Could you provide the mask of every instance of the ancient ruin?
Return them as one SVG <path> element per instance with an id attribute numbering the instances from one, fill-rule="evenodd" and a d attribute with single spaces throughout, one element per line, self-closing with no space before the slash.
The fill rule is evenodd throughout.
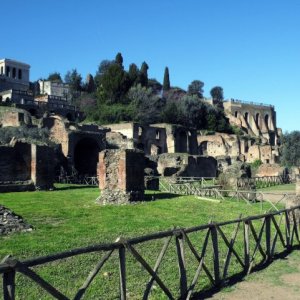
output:
<path id="1" fill-rule="evenodd" d="M 5 127 L 21 127 L 47 129 L 53 146 L 39 145 L 26 141 L 15 141 L 9 145 L 3 145 L 0 149 L 7 161 L 1 163 L 2 173 L 1 185 L 2 190 L 16 190 L 42 188 L 52 188 L 54 177 L 61 178 L 68 177 L 70 182 L 80 182 L 80 178 L 98 178 L 103 197 L 100 202 L 124 203 L 142 199 L 144 186 L 158 189 L 157 176 L 190 177 L 216 177 L 221 173 L 246 163 L 252 163 L 258 161 L 262 164 L 254 176 L 277 176 L 285 171 L 278 165 L 282 131 L 276 127 L 276 114 L 274 106 L 231 99 L 220 102 L 210 99 L 202 99 L 209 104 L 223 109 L 230 123 L 236 130 L 237 134 L 201 131 L 175 124 L 141 124 L 133 122 L 107 125 L 103 127 L 91 124 L 81 124 L 77 121 L 83 120 L 83 114 L 68 103 L 69 88 L 67 84 L 42 80 L 38 81 L 39 93 L 30 90 L 29 75 L 30 65 L 5 59 L 0 61 L 0 95 L 3 106 L 0 111 L 0 126 Z M 49 158 L 54 162 L 49 165 Z"/>
<path id="2" fill-rule="evenodd" d="M 104 204 L 112 203 L 115 204 L 123 204 L 135 201 L 141 201 L 144 197 L 144 161 L 145 161 L 143 152 L 136 150 L 126 149 L 128 150 L 105 150 L 99 153 L 98 175 L 99 177 L 99 187 L 101 191 L 101 195 L 99 199 L 99 203 Z"/>

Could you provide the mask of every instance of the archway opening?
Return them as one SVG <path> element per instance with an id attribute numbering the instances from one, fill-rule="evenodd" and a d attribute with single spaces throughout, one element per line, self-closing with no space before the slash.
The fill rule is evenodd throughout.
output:
<path id="1" fill-rule="evenodd" d="M 207 156 L 208 154 L 207 148 L 208 144 L 208 143 L 209 142 L 206 141 L 202 142 L 199 146 L 199 153 L 200 155 L 204 155 Z"/>
<path id="2" fill-rule="evenodd" d="M 99 153 L 100 149 L 98 144 L 94 139 L 90 138 L 82 138 L 77 144 L 74 151 L 74 165 L 79 175 L 92 176 L 96 176 L 97 174 L 97 166 Z"/>
<path id="3" fill-rule="evenodd" d="M 73 115 L 71 113 L 67 113 L 66 118 L 70 121 L 74 121 Z"/>
<path id="4" fill-rule="evenodd" d="M 244 116 L 246 122 L 248 123 L 248 119 L 249 115 L 247 111 Z"/>
<path id="5" fill-rule="evenodd" d="M 257 113 L 255 119 L 256 126 L 259 128 L 260 127 L 259 124 L 259 117 L 260 117 L 259 113 Z"/>
<path id="6" fill-rule="evenodd" d="M 188 140 L 187 133 L 185 131 L 181 131 L 177 134 L 176 145 L 176 152 L 183 153 L 187 153 L 188 151 Z"/>
<path id="7" fill-rule="evenodd" d="M 267 113 L 265 116 L 265 124 L 267 129 L 269 129 L 269 116 Z"/>

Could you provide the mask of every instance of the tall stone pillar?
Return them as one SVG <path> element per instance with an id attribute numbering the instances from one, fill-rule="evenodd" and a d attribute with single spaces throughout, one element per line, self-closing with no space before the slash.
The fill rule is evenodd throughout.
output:
<path id="1" fill-rule="evenodd" d="M 99 153 L 98 173 L 99 181 L 99 187 L 101 191 L 101 195 L 99 199 L 99 204 L 121 204 L 143 200 L 144 194 L 144 166 L 145 160 L 143 152 L 135 149 L 119 149 L 117 150 L 104 150 Z"/>
<path id="2" fill-rule="evenodd" d="M 34 184 L 37 189 L 49 189 L 53 188 L 54 178 L 54 153 L 53 149 L 47 146 L 41 146 L 33 144 L 31 146 L 31 178 Z"/>

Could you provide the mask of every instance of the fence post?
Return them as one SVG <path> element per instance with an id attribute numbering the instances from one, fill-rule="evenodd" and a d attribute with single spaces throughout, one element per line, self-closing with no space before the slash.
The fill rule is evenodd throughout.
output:
<path id="1" fill-rule="evenodd" d="M 123 246 L 122 245 L 119 249 L 119 261 L 120 279 L 120 299 L 122 300 L 126 300 L 126 264 L 125 247 Z"/>
<path id="2" fill-rule="evenodd" d="M 291 246 L 290 228 L 290 225 L 289 212 L 287 211 L 283 212 L 285 213 L 285 226 L 286 242 L 286 246 L 287 250 L 290 250 Z"/>
<path id="3" fill-rule="evenodd" d="M 15 272 L 13 269 L 12 271 L 4 273 L 3 276 L 3 292 L 4 300 L 14 300 L 15 298 Z"/>
<path id="4" fill-rule="evenodd" d="M 176 242 L 176 246 L 178 258 L 178 262 L 180 279 L 180 298 L 184 300 L 187 294 L 187 282 L 186 267 L 184 253 L 184 237 L 182 233 L 178 231 L 175 232 Z"/>
<path id="5" fill-rule="evenodd" d="M 245 272 L 248 272 L 250 265 L 250 251 L 249 234 L 249 223 L 250 222 L 246 221 L 244 223 L 244 256 Z"/>
<path id="6" fill-rule="evenodd" d="M 214 269 L 215 285 L 217 286 L 221 283 L 220 276 L 220 265 L 219 258 L 218 239 L 218 233 L 216 227 L 217 226 L 212 225 L 211 229 L 211 234 L 213 250 L 213 257 Z"/>
<path id="7" fill-rule="evenodd" d="M 266 227 L 265 231 L 266 229 L 265 235 L 266 233 L 266 248 L 267 260 L 269 261 L 271 258 L 271 218 L 270 216 L 266 216 L 265 221 L 266 221 L 265 225 Z"/>

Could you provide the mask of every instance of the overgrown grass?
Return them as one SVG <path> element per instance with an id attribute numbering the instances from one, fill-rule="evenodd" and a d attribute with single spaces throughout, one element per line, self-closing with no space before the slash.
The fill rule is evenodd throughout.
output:
<path id="1" fill-rule="evenodd" d="M 94 202 L 99 195 L 98 188 L 76 186 L 58 185 L 57 190 L 49 192 L 30 192 L 1 194 L 0 203 L 8 207 L 18 214 L 22 215 L 27 222 L 34 226 L 35 230 L 31 233 L 21 233 L 0 238 L 1 244 L 0 253 L 1 257 L 10 254 L 17 258 L 22 259 L 45 255 L 75 248 L 107 242 L 112 242 L 119 236 L 127 238 L 169 229 L 175 227 L 189 227 L 206 223 L 211 219 L 215 221 L 223 221 L 237 218 L 241 214 L 245 216 L 260 213 L 260 203 L 248 205 L 244 202 L 226 201 L 215 203 L 201 200 L 193 196 L 180 196 L 157 192 L 146 192 L 146 200 L 154 200 L 131 205 L 115 206 L 100 206 Z M 82 255 L 45 265 L 34 269 L 57 288 L 71 297 L 83 282 L 92 268 L 100 259 L 102 254 L 95 253 L 87 255 Z M 99 299 L 98 293 L 105 295 L 105 299 L 110 299 L 118 297 L 118 259 L 114 254 L 90 288 L 86 299 Z M 131 292 L 129 296 L 133 299 L 140 299 L 142 289 L 150 277 L 128 253 L 127 260 L 128 288 Z M 178 286 L 179 278 L 178 274 L 175 244 L 173 243 L 167 253 L 160 270 L 160 275 L 174 293 L 178 295 Z M 19 299 L 48 299 L 46 295 L 30 281 L 18 275 L 17 280 L 17 292 Z M 153 267 L 164 241 L 155 241 L 136 246 Z M 190 267 L 188 272 L 189 280 L 193 277 L 197 267 L 197 262 L 190 252 L 186 257 L 187 263 Z M 203 243 L 205 233 L 190 234 L 191 241 L 197 243 L 198 251 Z M 152 298 L 157 299 L 164 298 L 159 288 L 153 290 Z M 208 281 L 202 278 L 195 289 L 199 289 L 208 285 Z M 230 275 L 240 270 L 237 262 L 233 261 Z M 226 257 L 226 245 L 220 248 L 220 258 Z M 224 229 L 229 237 L 235 228 L 231 225 Z M 236 250 L 242 253 L 243 245 L 240 241 L 236 246 Z M 213 260 L 209 256 L 206 263 L 211 269 Z M 242 241 L 242 229 L 237 238 Z M 256 221 L 259 228 L 261 221 Z M 211 255 L 211 244 L 208 251 Z"/>

